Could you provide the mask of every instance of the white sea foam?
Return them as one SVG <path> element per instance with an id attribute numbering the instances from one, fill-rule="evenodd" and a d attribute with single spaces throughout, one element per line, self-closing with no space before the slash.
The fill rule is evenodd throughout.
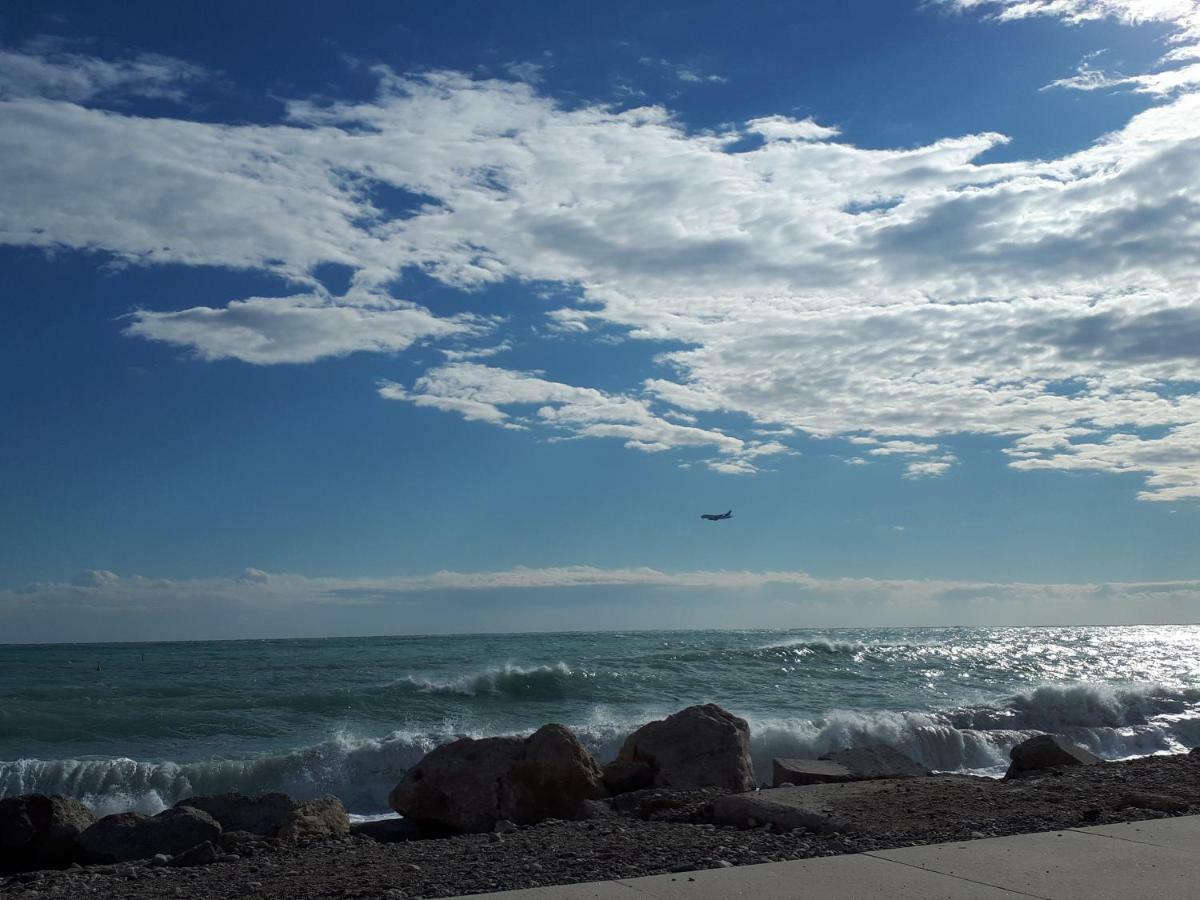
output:
<path id="1" fill-rule="evenodd" d="M 767 780 L 772 757 L 814 757 L 838 748 L 881 743 L 893 746 L 934 770 L 1001 774 L 1011 747 L 1041 730 L 1059 732 L 1108 759 L 1182 750 L 1200 743 L 1200 692 L 1145 686 L 1118 688 L 1091 685 L 1043 686 L 999 706 L 928 712 L 835 710 L 815 719 L 754 718 L 751 722 L 751 748 L 758 776 Z M 102 813 L 131 809 L 153 813 L 188 796 L 234 790 L 250 793 L 281 790 L 299 798 L 335 793 L 355 815 L 384 814 L 387 794 L 407 769 L 433 747 L 464 735 L 455 731 L 396 732 L 382 738 L 338 734 L 318 744 L 289 751 L 246 758 L 192 762 L 148 762 L 129 759 L 21 760 L 0 763 L 0 797 L 36 792 L 72 795 Z M 613 759 L 625 737 L 648 717 L 629 722 L 598 707 L 589 721 L 574 726 L 582 742 L 601 762 Z"/>

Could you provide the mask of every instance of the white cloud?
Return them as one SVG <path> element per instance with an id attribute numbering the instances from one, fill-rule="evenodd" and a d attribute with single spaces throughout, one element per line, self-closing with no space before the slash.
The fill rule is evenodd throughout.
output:
<path id="1" fill-rule="evenodd" d="M 154 54 L 141 54 L 132 58 L 109 61 L 66 50 L 61 43 L 42 38 L 19 51 L 0 48 L 0 99 L 35 97 L 80 102 L 104 96 L 109 98 L 132 97 L 183 100 L 188 86 L 210 77 L 204 69 L 175 58 Z"/>
<path id="2" fill-rule="evenodd" d="M 379 385 L 380 396 L 457 413 L 468 419 L 513 428 L 543 430 L 553 436 L 611 438 L 622 440 L 627 448 L 653 453 L 682 448 L 708 448 L 725 455 L 708 463 L 711 469 L 732 474 L 747 474 L 758 470 L 750 460 L 759 457 L 792 452 L 778 441 L 747 441 L 721 433 L 671 421 L 654 413 L 648 400 L 550 381 L 534 373 L 521 372 L 469 362 L 455 362 L 426 371 L 409 390 L 391 381 Z M 512 414 L 504 408 L 517 407 L 520 413 Z"/>
<path id="3" fill-rule="evenodd" d="M 139 311 L 131 315 L 133 322 L 125 329 L 128 334 L 189 348 L 202 359 L 213 360 L 231 358 L 254 364 L 307 363 L 324 357 L 341 356 L 360 351 L 398 352 L 421 340 L 473 334 L 484 330 L 479 322 L 468 317 L 438 318 L 418 305 L 380 299 L 380 306 L 372 307 L 336 303 L 321 295 L 297 295 L 280 298 L 252 298 L 232 302 L 222 308 L 197 307 L 171 312 Z"/>
<path id="4" fill-rule="evenodd" d="M 800 121 L 783 116 L 770 116 L 750 120 L 747 124 L 746 130 L 760 135 L 768 141 L 781 140 L 829 140 L 840 134 L 838 128 L 819 125 L 811 117 Z"/>
<path id="5" fill-rule="evenodd" d="M 833 127 L 775 116 L 714 133 L 692 133 L 661 107 L 560 106 L 528 84 L 437 73 L 407 77 L 379 68 L 380 93 L 360 103 L 292 103 L 287 124 L 238 126 L 118 114 L 35 97 L 0 102 L 0 243 L 104 251 L 124 262 L 227 266 L 271 272 L 303 287 L 298 295 L 134 316 L 131 332 L 186 347 L 207 358 L 232 357 L 258 363 L 294 362 L 364 350 L 396 351 L 420 339 L 454 338 L 447 361 L 406 386 L 385 384 L 383 395 L 550 437 L 610 437 L 646 453 L 696 448 L 716 454 L 706 463 L 730 474 L 754 471 L 763 430 L 873 441 L 884 451 L 898 441 L 934 448 L 905 463 L 908 476 L 939 475 L 955 463 L 944 442 L 956 434 L 989 434 L 1013 443 L 1046 434 L 1087 435 L 1105 450 L 1061 448 L 1011 459 L 1017 467 L 1136 472 L 1146 479 L 1145 499 L 1200 497 L 1200 467 L 1186 443 L 1200 417 L 1200 302 L 1194 289 L 1200 274 L 1200 95 L 1184 86 L 1094 145 L 1058 159 L 981 162 L 980 156 L 1006 139 L 994 132 L 959 136 L 908 149 L 865 149 L 837 140 Z M 391 299 L 412 267 L 464 291 L 507 280 L 564 286 L 577 300 L 549 313 L 549 320 L 585 338 L 669 341 L 656 376 L 617 393 L 466 362 L 473 348 L 460 340 L 485 325 Z M 330 261 L 354 271 L 346 297 L 328 297 L 313 272 Z M 376 197 L 379 184 L 427 199 L 401 217 Z M 754 150 L 730 153 L 734 141 L 754 132 L 770 139 Z M 1168 15 L 1131 4 L 1108 4 L 1108 15 Z M 1101 8 L 1081 3 L 1055 6 L 1071 21 Z M 1008 5 L 1005 15 L 1050 13 L 1049 5 Z"/>
<path id="6" fill-rule="evenodd" d="M 6 640 L 18 642 L 244 637 L 447 632 L 456 629 L 455 610 L 468 610 L 481 630 L 714 626 L 775 627 L 858 625 L 1033 624 L 1093 624 L 1195 622 L 1200 614 L 1200 583 L 1192 581 L 1135 583 L 1047 584 L 816 577 L 802 571 L 708 571 L 666 572 L 649 568 L 600 569 L 585 565 L 475 573 L 446 572 L 385 578 L 318 578 L 248 569 L 239 577 L 184 580 L 120 577 L 110 572 L 88 573 L 71 583 L 52 583 L 0 590 L 0 614 L 6 623 Z"/>

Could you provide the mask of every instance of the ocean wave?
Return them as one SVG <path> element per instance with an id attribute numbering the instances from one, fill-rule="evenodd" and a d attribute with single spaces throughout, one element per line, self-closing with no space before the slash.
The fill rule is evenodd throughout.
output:
<path id="1" fill-rule="evenodd" d="M 528 668 L 512 664 L 490 668 L 449 680 L 438 680 L 410 674 L 403 682 L 421 693 L 470 697 L 485 696 L 504 696 L 524 699 L 557 698 L 567 695 L 572 682 L 586 680 L 588 673 L 574 671 L 562 661 L 552 666 L 542 665 Z"/>
<path id="2" fill-rule="evenodd" d="M 751 718 L 751 750 L 759 780 L 768 781 L 773 757 L 815 757 L 841 748 L 883 743 L 895 747 L 933 770 L 1001 775 L 1012 747 L 1034 734 L 1048 731 L 1062 734 L 1107 759 L 1181 751 L 1200 744 L 1200 690 L 1172 690 L 1155 686 L 1106 687 L 1091 685 L 1043 686 L 995 705 L 942 711 L 832 711 L 815 718 Z M 302 799 L 332 793 L 356 816 L 387 812 L 386 796 L 407 769 L 434 747 L 463 736 L 483 737 L 485 730 L 466 734 L 455 731 L 398 732 L 379 738 L 340 734 L 313 746 L 241 759 L 216 759 L 189 763 L 137 761 L 125 758 L 0 762 L 0 798 L 31 792 L 58 793 L 78 798 L 101 813 L 134 809 L 152 814 L 188 796 L 236 790 L 249 794 L 278 790 Z M 614 759 L 626 735 L 655 715 L 644 712 L 632 721 L 597 710 L 593 720 L 573 727 L 582 742 L 601 763 Z M 468 675 L 462 689 L 502 691 L 503 682 L 472 682 Z M 556 666 L 535 677 L 566 677 Z M 533 670 L 521 670 L 515 677 L 527 678 Z M 453 690 L 449 682 L 430 689 Z"/>
<path id="3" fill-rule="evenodd" d="M 756 649 L 760 651 L 785 651 L 794 655 L 839 655 L 856 656 L 871 649 L 874 645 L 865 644 L 853 641 L 842 641 L 826 639 L 798 639 L 766 644 Z"/>

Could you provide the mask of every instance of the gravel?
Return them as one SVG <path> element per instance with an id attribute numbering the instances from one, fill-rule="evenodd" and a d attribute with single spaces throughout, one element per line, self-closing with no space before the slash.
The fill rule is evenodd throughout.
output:
<path id="1" fill-rule="evenodd" d="M 844 834 L 774 833 L 768 828 L 719 827 L 705 821 L 714 792 L 621 799 L 627 815 L 568 822 L 550 821 L 509 832 L 392 843 L 357 836 L 298 845 L 262 840 L 235 840 L 237 859 L 229 851 L 209 865 L 186 868 L 133 864 L 26 873 L 0 881 L 0 897 L 24 900 L 59 898 L 158 898 L 280 900 L 333 897 L 406 900 L 752 864 L 906 846 L 1167 817 L 1163 809 L 1200 812 L 1200 758 L 1200 754 L 1155 757 L 1061 770 L 1007 782 L 948 775 L 894 782 L 866 803 L 839 811 L 853 829 Z M 1160 808 L 1127 807 L 1130 801 Z"/>

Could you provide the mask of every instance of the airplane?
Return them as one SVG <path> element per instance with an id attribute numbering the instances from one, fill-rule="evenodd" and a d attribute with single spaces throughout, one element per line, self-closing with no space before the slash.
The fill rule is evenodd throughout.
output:
<path id="1" fill-rule="evenodd" d="M 700 518 L 710 521 L 717 521 L 729 519 L 732 517 L 732 509 L 723 514 L 702 514 Z"/>

